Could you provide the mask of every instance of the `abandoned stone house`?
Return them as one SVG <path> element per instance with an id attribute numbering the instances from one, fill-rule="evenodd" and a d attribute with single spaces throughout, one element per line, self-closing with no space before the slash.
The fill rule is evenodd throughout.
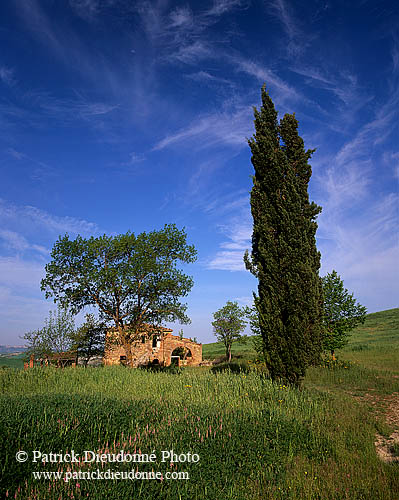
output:
<path id="1" fill-rule="evenodd" d="M 152 364 L 158 364 L 161 366 L 170 366 L 173 362 L 180 366 L 192 366 L 199 365 L 202 361 L 202 344 L 197 343 L 189 339 L 178 336 L 172 335 L 173 330 L 161 327 L 156 334 L 145 334 L 132 343 L 133 366 L 137 367 Z M 124 364 L 126 361 L 126 353 L 124 347 L 111 338 L 116 334 L 110 330 L 107 334 L 103 361 L 104 365 Z"/>

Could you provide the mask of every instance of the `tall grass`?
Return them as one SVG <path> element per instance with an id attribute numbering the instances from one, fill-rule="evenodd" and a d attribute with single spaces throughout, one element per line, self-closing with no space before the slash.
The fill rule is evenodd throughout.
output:
<path id="1" fill-rule="evenodd" d="M 382 464 L 374 451 L 375 430 L 382 432 L 382 423 L 377 421 L 366 405 L 361 405 L 352 396 L 372 390 L 381 396 L 399 391 L 397 356 L 398 352 L 399 309 L 369 315 L 365 324 L 354 332 L 349 344 L 341 353 L 341 361 L 335 365 L 309 369 L 302 391 L 271 382 L 267 377 L 250 368 L 255 355 L 250 343 L 232 350 L 241 357 L 234 366 L 245 371 L 231 372 L 220 366 L 220 372 L 204 368 L 186 369 L 180 374 L 131 370 L 122 367 L 54 369 L 50 367 L 25 370 L 0 369 L 0 433 L 4 438 L 0 452 L 2 478 L 0 498 L 31 499 L 174 499 L 243 500 L 247 499 L 330 500 L 399 500 L 399 464 Z M 80 455 L 85 449 L 97 452 L 156 453 L 158 459 L 152 464 L 100 464 L 100 469 L 172 471 L 188 472 L 190 479 L 153 481 L 129 480 L 37 480 L 31 474 L 36 470 L 59 471 L 93 470 L 98 464 L 52 464 L 18 463 L 14 456 L 18 450 L 33 451 L 64 453 L 73 450 Z M 201 457 L 198 463 L 164 463 L 160 461 L 161 451 L 170 449 L 183 453 L 196 453 Z M 225 353 L 222 345 L 204 346 L 204 357 L 220 357 Z"/>
<path id="2" fill-rule="evenodd" d="M 379 462 L 373 449 L 374 422 L 361 407 L 354 406 L 348 398 L 338 398 L 314 391 L 300 391 L 276 384 L 254 372 L 237 374 L 189 370 L 180 374 L 154 373 L 115 366 L 101 369 L 92 368 L 3 370 L 0 375 L 0 384 L 3 395 L 0 399 L 2 435 L 7 436 L 0 453 L 3 477 L 2 498 L 6 495 L 19 499 L 43 499 L 74 498 L 213 499 L 240 500 L 248 498 L 329 499 L 394 499 L 399 497 L 399 484 L 393 468 Z M 73 449 L 77 454 L 87 450 L 117 452 L 122 449 L 126 452 L 156 453 L 158 459 L 155 464 L 139 464 L 139 470 L 188 471 L 190 480 L 152 481 L 56 481 L 34 480 L 31 473 L 35 470 L 67 470 L 68 464 L 38 465 L 28 461 L 20 465 L 14 458 L 17 450 L 65 453 Z M 198 463 L 173 464 L 160 462 L 161 451 L 170 449 L 183 453 L 196 453 L 201 457 Z M 112 464 L 105 466 L 115 470 L 132 470 L 132 464 Z M 95 465 L 76 464 L 73 469 L 88 470 Z"/>

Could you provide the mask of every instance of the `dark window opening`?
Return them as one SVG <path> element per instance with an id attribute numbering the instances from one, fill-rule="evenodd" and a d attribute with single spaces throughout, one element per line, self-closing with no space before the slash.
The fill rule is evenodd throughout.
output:
<path id="1" fill-rule="evenodd" d="M 157 347 L 157 343 L 158 339 L 155 335 L 153 338 L 152 347 L 155 348 Z"/>
<path id="2" fill-rule="evenodd" d="M 193 357 L 191 351 L 187 348 L 183 346 L 178 346 L 180 347 L 175 348 L 172 353 L 172 357 L 178 357 L 182 360 Z"/>
<path id="3" fill-rule="evenodd" d="M 180 357 L 178 356 L 171 356 L 171 365 L 174 366 L 179 366 L 180 364 Z"/>
<path id="4" fill-rule="evenodd" d="M 146 337 L 144 336 L 141 337 L 141 342 L 144 343 L 146 342 Z"/>

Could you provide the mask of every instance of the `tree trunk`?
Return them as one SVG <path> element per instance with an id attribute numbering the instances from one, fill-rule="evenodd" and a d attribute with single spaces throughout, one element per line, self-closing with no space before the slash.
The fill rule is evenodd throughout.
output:
<path id="1" fill-rule="evenodd" d="M 119 339 L 118 339 L 120 343 L 123 347 L 126 355 L 126 366 L 132 367 L 133 365 L 133 358 L 131 348 L 131 344 L 126 337 L 126 336 L 125 332 L 123 328 L 124 327 L 119 324 L 118 325 L 118 329 Z"/>
<path id="2" fill-rule="evenodd" d="M 123 346 L 126 356 L 126 366 L 133 367 L 133 357 L 132 353 L 131 346 L 130 342 L 129 342 L 124 339 L 123 342 Z"/>
<path id="3" fill-rule="evenodd" d="M 228 345 L 226 351 L 226 356 L 228 360 L 229 364 L 231 361 L 231 345 Z"/>

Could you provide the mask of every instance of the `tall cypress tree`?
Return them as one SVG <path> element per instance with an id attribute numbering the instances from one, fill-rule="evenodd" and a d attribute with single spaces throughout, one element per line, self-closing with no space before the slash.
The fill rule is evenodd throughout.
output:
<path id="1" fill-rule="evenodd" d="M 311 167 L 308 162 L 314 150 L 305 151 L 303 140 L 298 134 L 298 123 L 294 115 L 286 114 L 279 124 L 274 104 L 264 86 L 261 93 L 262 103 L 260 110 L 254 109 L 255 135 L 248 141 L 252 154 L 252 162 L 255 172 L 251 194 L 251 208 L 253 219 L 252 252 L 251 259 L 247 253 L 244 259 L 249 270 L 258 277 L 258 295 L 254 297 L 258 313 L 266 364 L 273 380 L 280 379 L 292 384 L 299 385 L 307 366 L 319 357 L 321 350 L 322 287 L 318 272 L 320 265 L 320 255 L 316 247 L 315 235 L 317 228 L 316 218 L 322 208 L 309 202 L 308 185 L 311 175 Z"/>

